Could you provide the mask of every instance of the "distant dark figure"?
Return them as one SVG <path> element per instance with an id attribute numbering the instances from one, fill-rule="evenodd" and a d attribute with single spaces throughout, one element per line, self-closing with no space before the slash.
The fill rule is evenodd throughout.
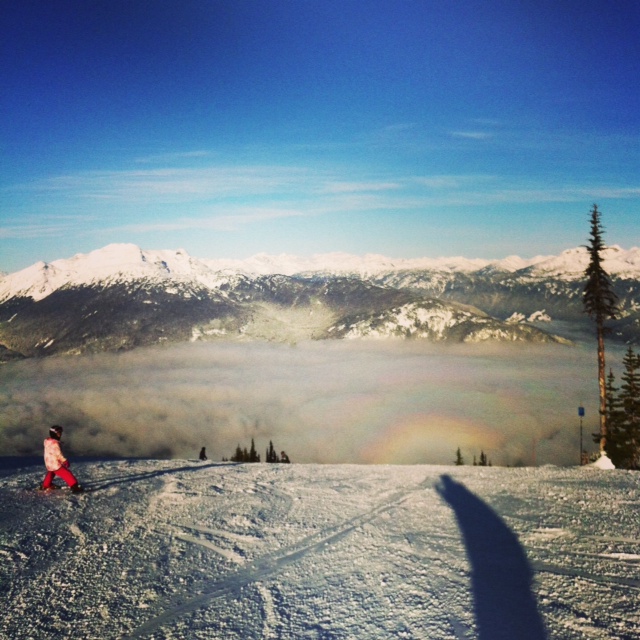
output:
<path id="1" fill-rule="evenodd" d="M 54 425 L 49 430 L 49 437 L 44 440 L 44 460 L 47 471 L 47 473 L 40 487 L 43 490 L 49 490 L 56 487 L 52 484 L 55 476 L 59 477 L 67 483 L 73 492 L 79 492 L 83 491 L 74 475 L 70 470 L 70 463 L 64 456 L 61 450 L 60 441 L 63 430 L 62 426 Z"/>
<path id="2" fill-rule="evenodd" d="M 280 460 L 281 463 L 290 463 L 290 460 L 285 451 L 281 451 Z"/>
<path id="3" fill-rule="evenodd" d="M 206 454 L 206 450 L 205 447 L 202 447 L 199 456 L 200 461 L 205 461 L 208 459 Z"/>

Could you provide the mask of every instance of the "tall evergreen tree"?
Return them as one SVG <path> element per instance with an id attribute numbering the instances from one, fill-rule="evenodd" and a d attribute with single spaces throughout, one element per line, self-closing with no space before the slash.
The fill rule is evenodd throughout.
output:
<path id="1" fill-rule="evenodd" d="M 602 253 L 605 248 L 602 237 L 603 231 L 600 212 L 594 203 L 591 213 L 591 221 L 590 242 L 586 247 L 588 251 L 590 260 L 585 272 L 587 280 L 583 293 L 583 301 L 585 312 L 595 321 L 597 337 L 598 371 L 600 406 L 600 453 L 604 453 L 606 445 L 607 430 L 606 415 L 606 394 L 604 337 L 607 330 L 605 323 L 608 319 L 614 319 L 617 312 L 617 297 L 613 290 L 613 286 L 609 276 L 602 266 L 603 259 Z"/>
<path id="2" fill-rule="evenodd" d="M 464 461 L 463 456 L 462 456 L 460 447 L 458 447 L 456 454 L 455 466 L 462 466 L 464 465 Z"/>

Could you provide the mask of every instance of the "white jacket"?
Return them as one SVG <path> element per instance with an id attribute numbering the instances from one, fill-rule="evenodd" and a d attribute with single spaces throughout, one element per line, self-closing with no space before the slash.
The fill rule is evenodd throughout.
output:
<path id="1" fill-rule="evenodd" d="M 63 464 L 67 461 L 63 455 L 61 450 L 59 441 L 54 438 L 50 437 L 44 440 L 44 459 L 45 465 L 48 471 L 56 471 L 61 468 Z"/>

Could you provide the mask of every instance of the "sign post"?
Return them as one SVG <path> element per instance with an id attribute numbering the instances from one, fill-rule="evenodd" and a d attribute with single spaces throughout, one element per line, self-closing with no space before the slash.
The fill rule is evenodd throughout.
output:
<path id="1" fill-rule="evenodd" d="M 578 413 L 580 420 L 580 466 L 582 466 L 584 462 L 583 453 L 583 418 L 585 414 L 584 407 L 580 406 L 578 409 Z"/>

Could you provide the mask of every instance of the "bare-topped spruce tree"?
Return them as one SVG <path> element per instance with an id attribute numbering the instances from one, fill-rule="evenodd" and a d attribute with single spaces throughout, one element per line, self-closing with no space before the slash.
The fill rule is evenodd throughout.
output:
<path id="1" fill-rule="evenodd" d="M 602 253 L 605 248 L 602 238 L 603 230 L 601 222 L 601 214 L 596 203 L 591 211 L 591 228 L 589 244 L 585 246 L 588 251 L 590 260 L 585 272 L 587 280 L 583 293 L 583 302 L 585 311 L 595 321 L 597 334 L 598 372 L 600 409 L 600 451 L 601 455 L 605 452 L 607 432 L 606 415 L 606 399 L 605 356 L 604 337 L 608 330 L 605 324 L 607 320 L 615 318 L 617 311 L 617 297 L 613 289 L 612 281 L 602 265 L 603 260 Z"/>

